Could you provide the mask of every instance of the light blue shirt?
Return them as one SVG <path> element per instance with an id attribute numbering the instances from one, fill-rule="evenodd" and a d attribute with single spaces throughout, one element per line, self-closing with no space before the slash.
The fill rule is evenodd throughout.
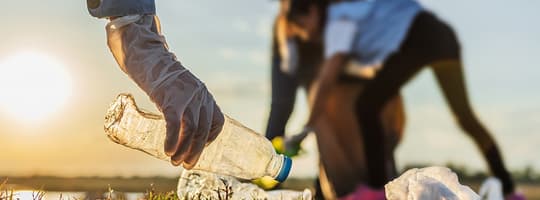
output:
<path id="1" fill-rule="evenodd" d="M 92 16 L 100 18 L 115 16 L 140 15 L 148 14 L 152 15 L 156 13 L 155 4 L 155 0 L 87 0 L 88 11 Z"/>
<path id="2" fill-rule="evenodd" d="M 329 8 L 328 17 L 328 25 L 334 24 L 340 21 L 348 21 L 356 27 L 346 29 L 355 30 L 350 41 L 348 53 L 360 63 L 368 65 L 382 65 L 389 55 L 399 50 L 400 46 L 408 32 L 409 28 L 417 15 L 423 9 L 419 3 L 414 0 L 363 0 L 361 1 L 347 1 L 332 4 Z M 326 30 L 327 33 L 338 32 L 342 32 L 342 30 Z M 327 29 L 334 27 L 340 26 L 327 26 Z M 332 41 L 325 41 L 331 45 Z"/>

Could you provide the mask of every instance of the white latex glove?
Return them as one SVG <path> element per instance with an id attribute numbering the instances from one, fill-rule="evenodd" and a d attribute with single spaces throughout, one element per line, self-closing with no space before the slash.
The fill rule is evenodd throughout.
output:
<path id="1" fill-rule="evenodd" d="M 203 83 L 183 66 L 169 50 L 164 37 L 161 33 L 159 20 L 156 16 L 145 15 L 143 16 L 127 16 L 116 19 L 107 24 L 108 45 L 121 69 L 143 89 L 164 115 L 167 125 L 167 134 L 165 144 L 165 152 L 170 158 L 173 165 L 182 165 L 189 170 L 195 165 L 205 145 L 215 139 L 221 130 L 224 122 L 224 117 L 209 91 Z"/>

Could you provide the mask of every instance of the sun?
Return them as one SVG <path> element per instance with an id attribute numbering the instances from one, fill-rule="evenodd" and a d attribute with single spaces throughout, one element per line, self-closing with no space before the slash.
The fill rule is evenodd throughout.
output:
<path id="1" fill-rule="evenodd" d="M 65 66 L 56 60 L 43 54 L 32 52 L 21 52 L 10 57 L 0 60 L 0 114 L 5 113 L 18 120 L 27 121 L 33 121 L 42 120 L 61 109 L 71 95 L 71 78 L 66 70 Z"/>

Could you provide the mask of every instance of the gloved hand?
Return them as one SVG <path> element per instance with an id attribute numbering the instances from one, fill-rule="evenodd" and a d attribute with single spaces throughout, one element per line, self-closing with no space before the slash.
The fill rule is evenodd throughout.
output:
<path id="1" fill-rule="evenodd" d="M 118 18 L 110 22 L 107 26 L 108 45 L 121 69 L 133 79 L 139 87 L 143 89 L 164 115 L 167 125 L 167 134 L 165 144 L 165 152 L 170 157 L 173 165 L 182 165 L 187 169 L 193 168 L 206 144 L 214 140 L 221 131 L 224 121 L 224 117 L 206 86 L 183 66 L 169 50 L 164 37 L 161 33 L 159 20 L 156 16 L 150 15 L 139 16 L 135 15 Z"/>
<path id="2" fill-rule="evenodd" d="M 313 129 L 308 127 L 304 127 L 304 128 L 300 133 L 293 136 L 282 138 L 284 137 L 277 137 L 272 140 L 272 143 L 274 147 L 278 153 L 283 154 L 289 157 L 294 157 L 298 155 L 302 151 L 301 144 L 303 140 L 307 137 L 309 133 L 314 131 Z"/>

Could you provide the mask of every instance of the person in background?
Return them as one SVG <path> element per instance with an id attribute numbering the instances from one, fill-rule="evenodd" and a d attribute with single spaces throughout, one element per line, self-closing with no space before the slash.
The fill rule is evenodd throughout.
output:
<path id="1" fill-rule="evenodd" d="M 376 150 L 380 156 L 369 160 L 368 167 L 371 181 L 381 188 L 392 178 L 386 172 L 390 167 L 387 162 L 388 149 L 383 141 L 385 140 L 384 128 L 380 115 L 384 105 L 410 80 L 424 67 L 430 66 L 447 101 L 460 126 L 474 141 L 485 158 L 492 173 L 502 181 L 506 199 L 525 199 L 522 195 L 516 193 L 514 183 L 504 164 L 498 147 L 491 135 L 477 118 L 469 102 L 464 78 L 460 44 L 452 28 L 413 0 L 328 1 L 324 0 L 292 0 L 287 18 L 304 30 L 304 40 L 324 41 L 325 60 L 322 68 L 318 74 L 317 83 L 314 90 L 314 101 L 306 126 L 311 127 L 323 111 L 322 106 L 326 103 L 332 87 L 338 83 L 338 78 L 348 62 L 356 63 L 358 67 L 371 69 L 376 72 L 374 78 L 365 84 L 364 91 L 357 96 L 355 109 L 358 117 L 362 122 L 361 129 L 365 139 L 366 148 Z"/>
<path id="2" fill-rule="evenodd" d="M 154 0 L 87 0 L 88 10 L 93 17 L 110 19 L 106 27 L 107 35 L 107 44 L 121 69 L 146 93 L 164 115 L 166 123 L 165 153 L 171 157 L 171 163 L 176 166 L 181 165 L 187 169 L 192 169 L 197 162 L 205 145 L 215 139 L 221 131 L 224 121 L 224 117 L 211 94 L 203 83 L 185 67 L 169 49 L 164 37 L 161 33 L 160 23 L 156 13 Z"/>
<path id="3" fill-rule="evenodd" d="M 273 28 L 271 55 L 271 107 L 266 130 L 266 137 L 271 140 L 277 137 L 284 137 L 286 125 L 294 108 L 297 92 L 299 88 L 307 89 L 312 81 L 313 74 L 317 69 L 317 63 L 321 62 L 322 54 L 322 46 L 312 43 L 307 43 L 300 41 L 296 41 L 292 36 L 294 32 L 291 27 L 287 28 L 288 25 L 285 14 L 287 9 L 288 0 L 280 0 L 280 12 L 276 17 Z"/>
<path id="4" fill-rule="evenodd" d="M 304 89 L 308 88 L 312 81 L 313 74 L 319 66 L 315 64 L 321 62 L 322 46 L 310 43 L 299 43 L 287 35 L 292 35 L 292 30 L 287 28 L 287 23 L 285 14 L 288 4 L 288 0 L 280 0 L 280 10 L 274 21 L 272 38 L 271 55 L 271 106 L 265 136 L 272 141 L 278 152 L 288 155 L 293 157 L 297 155 L 300 148 L 299 144 L 294 146 L 295 150 L 293 152 L 289 147 L 286 153 L 283 142 L 285 135 L 285 131 L 287 123 L 294 109 L 297 92 L 300 88 Z M 255 183 L 266 189 L 271 189 L 278 186 L 276 182 L 259 180 Z M 315 181 L 315 199 L 323 199 L 318 177 Z M 298 60 L 300 56 L 303 60 Z"/>
<path id="5" fill-rule="evenodd" d="M 316 199 L 334 199 L 339 195 L 343 195 L 358 184 L 367 182 L 366 178 L 367 174 L 366 163 L 370 156 L 378 156 L 378 152 L 371 151 L 366 153 L 359 128 L 361 124 L 354 112 L 354 101 L 357 94 L 362 92 L 362 84 L 371 77 L 360 70 L 350 70 L 343 73 L 340 79 L 340 83 L 333 88 L 332 93 L 328 94 L 332 101 L 324 106 L 325 111 L 318 122 L 313 126 L 326 131 L 318 131 L 316 135 L 319 148 L 320 166 L 319 164 L 320 178 L 316 182 Z M 272 47 L 272 96 L 271 109 L 266 132 L 266 137 L 275 141 L 284 137 L 285 149 L 284 153 L 293 155 L 297 153 L 301 142 L 307 136 L 311 129 L 305 128 L 302 133 L 291 137 L 285 137 L 285 128 L 288 120 L 294 108 L 296 93 L 301 87 L 309 94 L 323 59 L 323 46 L 321 42 L 305 41 L 301 40 L 302 34 L 295 25 L 290 23 L 286 17 L 289 1 L 281 0 L 281 12 L 277 15 L 274 25 Z M 403 133 L 405 119 L 402 98 L 397 94 L 386 106 L 382 117 L 388 132 L 387 143 L 389 148 L 388 163 L 393 166 L 389 172 L 391 177 L 397 175 L 393 153 Z M 368 191 L 369 182 L 365 189 Z"/>

